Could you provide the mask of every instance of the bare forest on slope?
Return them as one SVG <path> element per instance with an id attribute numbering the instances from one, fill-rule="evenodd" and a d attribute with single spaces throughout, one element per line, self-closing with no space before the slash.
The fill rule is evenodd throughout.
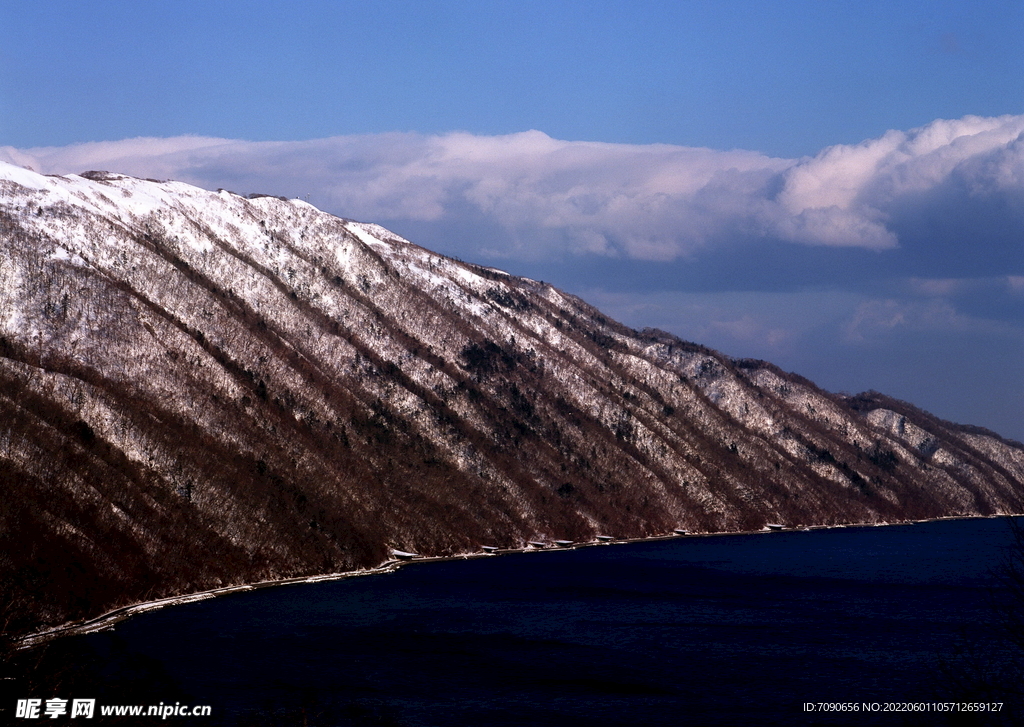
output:
<path id="1" fill-rule="evenodd" d="M 878 393 L 837 396 L 763 361 L 737 360 L 657 330 L 632 331 L 549 285 L 434 254 L 377 226 L 335 218 L 300 201 L 218 192 L 103 173 L 51 178 L 0 164 L 0 601 L 0 622 L 9 638 L 141 601 L 237 584 L 374 567 L 390 559 L 392 549 L 437 556 L 476 552 L 484 545 L 515 549 L 535 541 L 654 536 L 682 527 L 693 533 L 760 529 L 767 523 L 821 525 L 1024 512 L 1024 447 L 988 431 L 946 422 Z"/>

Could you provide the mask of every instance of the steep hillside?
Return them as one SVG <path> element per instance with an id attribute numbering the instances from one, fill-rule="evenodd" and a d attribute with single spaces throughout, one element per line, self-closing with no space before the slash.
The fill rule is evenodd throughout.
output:
<path id="1" fill-rule="evenodd" d="M 657 330 L 630 330 L 552 286 L 433 254 L 377 226 L 336 218 L 300 201 L 264 196 L 250 198 L 104 173 L 52 178 L 0 163 L 0 581 L 4 584 L 1 622 L 12 635 L 141 600 L 239 583 L 376 566 L 396 549 L 434 555 L 479 551 L 481 544 L 519 548 L 534 540 L 649 536 L 682 528 L 703 532 L 760 528 L 770 521 L 790 525 L 885 522 L 940 516 L 1024 511 L 1024 447 L 983 430 L 951 424 L 879 394 L 839 397 L 762 361 L 735 360 Z"/>

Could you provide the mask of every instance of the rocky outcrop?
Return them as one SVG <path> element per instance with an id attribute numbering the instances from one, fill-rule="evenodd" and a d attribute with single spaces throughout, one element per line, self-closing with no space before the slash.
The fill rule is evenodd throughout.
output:
<path id="1" fill-rule="evenodd" d="M 239 195 L 101 173 L 52 178 L 0 164 L 0 579 L 7 632 L 18 633 L 147 599 L 247 582 L 372 567 L 388 559 L 392 549 L 439 556 L 478 551 L 482 545 L 522 548 L 529 541 L 651 536 L 682 528 L 696 532 L 760 529 L 768 522 L 795 525 L 873 522 L 1024 511 L 1024 447 L 984 430 L 956 425 L 879 394 L 836 396 L 762 361 L 737 360 L 657 330 L 633 331 L 549 285 L 433 254 L 377 226 L 336 218 L 297 200 Z"/>

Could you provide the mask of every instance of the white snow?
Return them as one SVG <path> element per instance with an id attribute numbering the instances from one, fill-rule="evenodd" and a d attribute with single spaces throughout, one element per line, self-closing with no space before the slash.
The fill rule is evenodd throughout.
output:
<path id="1" fill-rule="evenodd" d="M 373 227 L 383 230 L 376 225 L 372 226 L 359 223 L 349 222 L 345 226 L 364 243 L 376 247 L 389 247 L 388 243 L 382 241 L 372 234 L 368 228 Z"/>

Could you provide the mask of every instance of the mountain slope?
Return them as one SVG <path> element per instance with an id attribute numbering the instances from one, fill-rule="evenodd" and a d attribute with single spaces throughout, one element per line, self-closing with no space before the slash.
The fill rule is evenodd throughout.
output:
<path id="1" fill-rule="evenodd" d="M 371 567 L 387 559 L 391 548 L 438 555 L 477 551 L 482 544 L 519 548 L 537 539 L 590 540 L 599 533 L 632 538 L 668 532 L 754 529 L 767 523 L 831 524 L 1024 511 L 1024 447 L 983 430 L 951 424 L 879 394 L 839 397 L 762 361 L 736 360 L 656 330 L 632 331 L 552 286 L 435 255 L 379 227 L 336 218 L 297 200 L 236 195 L 103 173 L 50 177 L 0 164 L 0 533 L 0 570 L 8 632 L 17 633 L 150 598 L 252 581 Z"/>

